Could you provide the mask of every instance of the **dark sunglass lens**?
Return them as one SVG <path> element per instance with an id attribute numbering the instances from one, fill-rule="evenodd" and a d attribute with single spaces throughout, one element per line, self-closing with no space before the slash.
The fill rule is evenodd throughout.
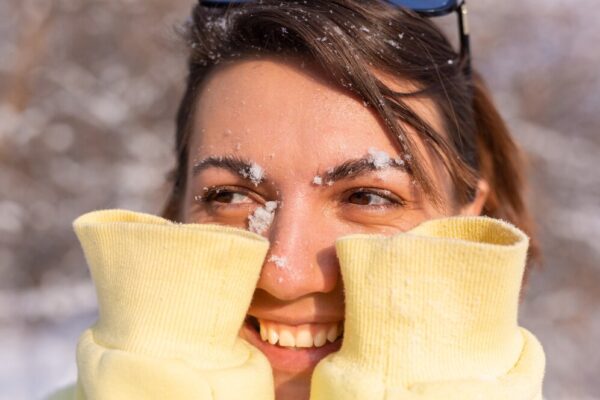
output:
<path id="1" fill-rule="evenodd" d="M 420 12 L 440 13 L 445 11 L 454 10 L 459 0 L 387 0 L 389 3 L 411 9 Z"/>
<path id="2" fill-rule="evenodd" d="M 454 10 L 459 0 L 387 0 L 388 2 L 397 6 L 400 6 L 414 10 L 418 12 L 436 14 L 442 14 L 451 10 Z M 225 5 L 231 3 L 243 3 L 255 0 L 200 0 L 201 4 L 209 6 L 210 5 Z"/>

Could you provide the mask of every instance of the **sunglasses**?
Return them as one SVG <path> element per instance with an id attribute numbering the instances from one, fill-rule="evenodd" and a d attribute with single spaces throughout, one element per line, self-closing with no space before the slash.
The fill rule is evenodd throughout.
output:
<path id="1" fill-rule="evenodd" d="M 435 17 L 447 15 L 456 12 L 458 17 L 458 22 L 460 42 L 460 59 L 463 70 L 467 77 L 471 77 L 471 58 L 469 34 L 468 13 L 466 4 L 466 0 L 385 0 L 386 2 L 399 7 L 403 7 L 412 10 L 425 17 Z M 237 4 L 250 2 L 254 0 L 200 0 L 200 5 L 211 7 L 223 7 L 232 4 Z"/>

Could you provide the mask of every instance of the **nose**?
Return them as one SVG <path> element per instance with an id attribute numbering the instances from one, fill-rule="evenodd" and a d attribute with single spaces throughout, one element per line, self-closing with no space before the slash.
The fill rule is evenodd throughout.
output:
<path id="1" fill-rule="evenodd" d="M 269 231 L 271 246 L 268 253 L 259 279 L 258 286 L 280 300 L 290 301 L 314 293 L 327 293 L 332 292 L 338 283 L 339 275 L 339 267 L 334 247 L 335 233 L 318 207 L 310 206 L 300 199 L 296 201 L 287 201 L 277 209 L 274 219 Z"/>

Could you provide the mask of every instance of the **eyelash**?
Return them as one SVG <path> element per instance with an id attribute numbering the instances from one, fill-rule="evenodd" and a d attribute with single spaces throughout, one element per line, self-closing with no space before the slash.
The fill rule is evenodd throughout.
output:
<path id="1" fill-rule="evenodd" d="M 203 205 L 208 206 L 215 208 L 226 207 L 247 206 L 249 203 L 224 203 L 215 201 L 215 196 L 216 196 L 223 192 L 234 194 L 242 194 L 255 201 L 257 201 L 248 190 L 240 187 L 226 186 L 212 186 L 204 189 L 204 194 L 195 196 L 194 199 L 195 200 Z"/>
<path id="2" fill-rule="evenodd" d="M 346 191 L 343 196 L 344 205 L 350 207 L 359 207 L 364 209 L 379 210 L 401 207 L 406 207 L 406 201 L 398 196 L 392 194 L 389 190 L 385 190 L 373 188 L 359 188 Z M 203 194 L 193 198 L 204 206 L 209 206 L 216 209 L 223 207 L 234 207 L 247 206 L 251 203 L 246 202 L 240 203 L 229 203 L 219 202 L 215 200 L 216 196 L 223 192 L 229 193 L 233 195 L 242 194 L 257 203 L 261 203 L 261 201 L 255 198 L 251 192 L 243 188 L 231 186 L 214 186 L 205 189 Z M 350 197 L 361 193 L 377 196 L 384 199 L 390 203 L 387 204 L 356 204 L 349 201 Z"/>
<path id="3" fill-rule="evenodd" d="M 402 207 L 406 206 L 406 201 L 403 199 L 393 194 L 389 190 L 385 190 L 373 188 L 361 188 L 349 190 L 344 196 L 344 199 L 346 199 L 346 205 L 353 207 L 367 207 L 370 209 L 386 209 L 393 208 Z M 347 201 L 351 196 L 359 193 L 364 193 L 368 195 L 374 195 L 382 198 L 388 201 L 388 204 L 364 204 L 366 205 L 360 204 L 351 203 Z"/>

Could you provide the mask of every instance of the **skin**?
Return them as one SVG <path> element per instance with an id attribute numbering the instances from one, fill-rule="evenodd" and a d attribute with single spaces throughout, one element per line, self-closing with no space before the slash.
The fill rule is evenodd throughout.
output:
<path id="1" fill-rule="evenodd" d="M 344 317 L 343 290 L 334 244 L 338 237 L 353 233 L 375 233 L 392 234 L 408 230 L 426 220 L 456 214 L 479 215 L 489 190 L 482 180 L 474 202 L 460 207 L 452 202 L 452 188 L 446 174 L 436 161 L 426 156 L 432 178 L 446 196 L 444 209 L 437 209 L 423 196 L 408 174 L 399 168 L 386 168 L 365 172 L 359 176 L 338 179 L 331 185 L 314 185 L 314 176 L 326 177 L 326 171 L 348 160 L 367 157 L 369 147 L 384 151 L 394 158 L 402 157 L 376 114 L 350 93 L 328 82 L 315 66 L 299 67 L 298 59 L 266 58 L 239 60 L 216 67 L 206 81 L 197 101 L 189 158 L 190 163 L 182 212 L 185 222 L 225 224 L 248 229 L 248 215 L 268 201 L 278 201 L 278 206 L 271 227 L 263 233 L 271 243 L 249 312 L 253 316 L 281 322 L 305 321 L 320 322 L 342 321 Z M 277 399 L 297 400 L 309 398 L 311 368 L 298 371 L 293 365 L 273 370 Z M 265 170 L 265 179 L 258 185 L 226 168 L 208 164 L 195 174 L 191 166 L 200 161 L 219 156 L 234 156 L 257 163 Z M 441 131 L 441 123 L 433 105 L 424 100 L 412 100 L 411 107 Z M 287 258 L 287 268 L 279 268 L 269 259 L 272 255 Z M 214 195 L 214 187 L 223 189 L 218 195 Z M 389 82 L 393 85 L 403 86 L 402 82 Z"/>

